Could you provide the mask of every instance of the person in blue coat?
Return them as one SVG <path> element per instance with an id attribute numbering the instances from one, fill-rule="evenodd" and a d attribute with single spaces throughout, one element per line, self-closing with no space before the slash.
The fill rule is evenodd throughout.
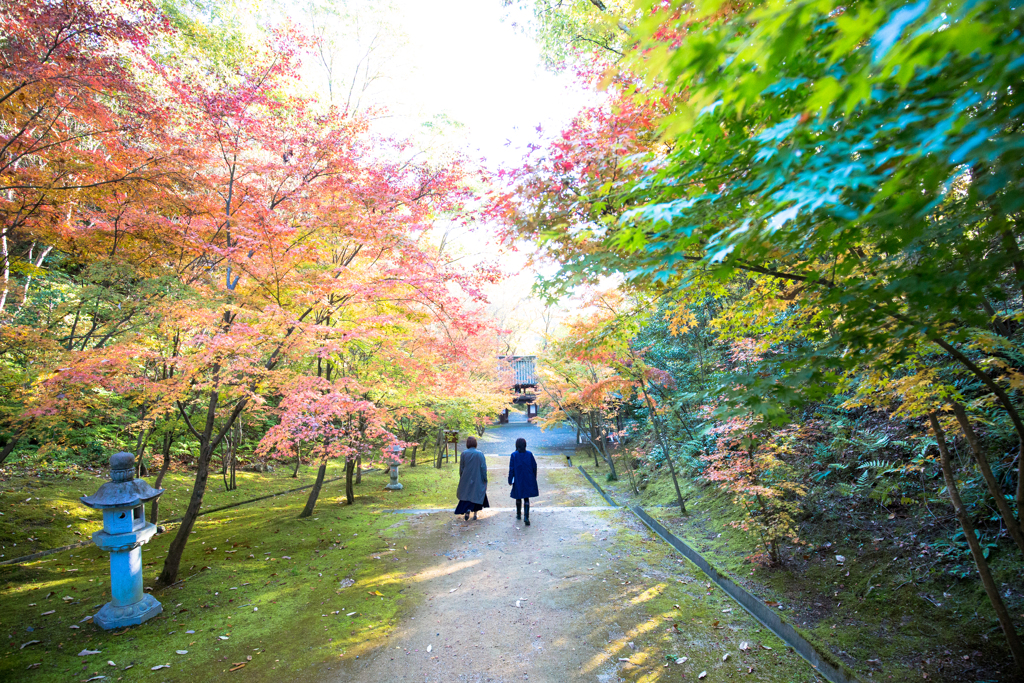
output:
<path id="1" fill-rule="evenodd" d="M 527 445 L 525 438 L 518 438 L 516 442 L 516 451 L 511 454 L 508 482 L 511 487 L 510 497 L 516 499 L 517 519 L 524 519 L 525 525 L 530 526 L 529 513 L 529 498 L 539 496 L 537 480 L 537 465 L 533 453 L 525 449 Z M 521 517 L 525 506 L 525 518 Z"/>

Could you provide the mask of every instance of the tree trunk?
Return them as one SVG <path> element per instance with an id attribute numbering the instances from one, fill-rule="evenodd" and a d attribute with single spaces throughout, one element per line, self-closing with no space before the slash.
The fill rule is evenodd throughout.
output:
<path id="1" fill-rule="evenodd" d="M 136 477 L 143 477 L 148 476 L 148 470 L 144 463 L 144 452 L 153 429 L 148 430 L 140 429 L 137 439 L 135 452 L 136 458 Z"/>
<path id="2" fill-rule="evenodd" d="M 651 416 L 651 421 L 656 437 L 668 464 L 677 496 L 677 500 L 682 514 L 688 514 L 686 509 L 684 500 L 682 496 L 672 458 L 668 450 L 660 429 L 657 423 L 657 417 L 656 412 L 646 386 L 646 379 L 640 378 L 640 385 Z"/>
<path id="3" fill-rule="evenodd" d="M 189 503 L 177 532 L 168 549 L 168 554 L 162 571 L 158 578 L 158 582 L 167 587 L 176 581 L 182 555 L 195 522 L 200 511 L 209 473 L 209 466 L 213 453 L 208 445 L 202 448 L 198 459 L 196 476 Z"/>
<path id="4" fill-rule="evenodd" d="M 442 455 L 442 447 L 446 447 L 446 442 L 444 432 L 444 428 L 443 426 L 439 428 L 438 437 L 436 443 L 436 448 L 435 469 L 441 469 Z"/>
<path id="5" fill-rule="evenodd" d="M 418 446 L 418 444 L 415 444 L 412 451 L 410 467 L 416 467 L 416 457 Z"/>
<path id="6" fill-rule="evenodd" d="M 297 478 L 297 474 L 299 467 L 301 463 L 301 452 L 299 444 L 296 444 L 295 450 L 296 454 L 295 466 L 291 478 Z"/>
<path id="7" fill-rule="evenodd" d="M 161 468 L 155 481 L 153 487 L 159 489 L 170 464 L 170 452 L 173 441 L 173 433 L 164 434 L 162 445 L 162 450 L 163 460 Z M 159 503 L 159 498 L 155 498 L 151 504 L 150 522 L 154 524 L 158 523 Z"/>
<path id="8" fill-rule="evenodd" d="M 942 429 L 934 412 L 929 417 L 940 452 L 942 470 L 948 492 L 958 519 L 966 537 L 985 590 L 995 611 L 1019 671 L 1024 672 L 1024 647 L 1019 639 L 1010 616 L 1003 602 L 985 559 L 973 526 L 960 497 L 952 471 L 951 460 Z"/>
<path id="9" fill-rule="evenodd" d="M 322 462 L 318 470 L 317 477 L 315 482 L 311 490 L 303 511 L 300 513 L 299 518 L 309 517 L 313 514 L 314 508 L 324 481 L 327 466 L 326 462 Z"/>
<path id="10" fill-rule="evenodd" d="M 1009 534 L 1023 554 L 1024 552 L 1024 535 L 1021 530 L 1020 523 L 1014 519 L 1013 513 L 1003 494 L 998 482 L 992 472 L 986 457 L 981 448 L 980 442 L 970 423 L 969 419 L 962 405 L 954 401 L 952 405 L 954 413 L 964 432 L 976 462 L 985 480 L 990 493 L 993 497 Z"/>
<path id="11" fill-rule="evenodd" d="M 230 448 L 226 448 L 222 454 L 221 465 L 221 471 L 222 479 L 226 492 L 231 490 L 228 479 L 228 475 L 230 452 Z"/>
<path id="12" fill-rule="evenodd" d="M 205 422 L 202 433 L 195 428 L 185 411 L 183 404 L 177 404 L 181 416 L 188 430 L 197 438 L 200 448 L 195 482 L 188 507 L 176 534 L 169 547 L 162 572 L 157 581 L 165 587 L 175 583 L 184 549 L 200 510 L 209 474 L 209 466 L 214 452 L 246 406 L 246 399 L 241 399 L 236 403 L 219 432 L 215 431 L 219 391 L 215 388 L 210 393 Z M 219 366 L 215 366 L 213 373 L 215 377 L 219 374 Z"/>
<path id="13" fill-rule="evenodd" d="M 351 459 L 347 459 L 345 464 L 346 480 L 346 501 L 348 505 L 352 505 L 354 502 L 354 498 L 353 477 L 355 465 L 355 461 Z"/>
<path id="14" fill-rule="evenodd" d="M 356 467 L 355 478 L 355 484 L 361 484 L 362 469 L 361 456 L 362 455 L 358 456 L 357 455 L 355 469 Z"/>
<path id="15" fill-rule="evenodd" d="M 0 453 L 0 465 L 2 465 L 13 451 L 19 441 L 20 437 L 18 436 L 12 436 L 7 442 Z"/>

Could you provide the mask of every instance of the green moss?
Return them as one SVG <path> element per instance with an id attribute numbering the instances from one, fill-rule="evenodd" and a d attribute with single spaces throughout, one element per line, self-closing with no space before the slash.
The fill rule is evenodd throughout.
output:
<path id="1" fill-rule="evenodd" d="M 354 506 L 345 506 L 343 480 L 325 486 L 313 518 L 297 519 L 306 497 L 305 491 L 213 513 L 199 519 L 182 561 L 179 584 L 153 593 L 163 604 L 165 613 L 140 626 L 108 633 L 81 619 L 109 599 L 108 557 L 92 546 L 56 554 L 24 565 L 0 567 L 0 632 L 9 635 L 0 653 L 0 680 L 62 681 L 114 673 L 128 681 L 148 676 L 152 666 L 169 663 L 159 680 L 184 681 L 211 678 L 244 661 L 247 679 L 276 680 L 316 668 L 323 668 L 368 649 L 389 633 L 402 611 L 410 608 L 417 598 L 404 580 L 409 562 L 416 562 L 417 539 L 409 537 L 404 519 L 385 513 L 389 509 L 421 505 L 429 500 L 451 502 L 455 487 L 450 486 L 452 466 L 439 471 L 427 467 L 403 468 L 402 476 L 410 485 L 403 493 L 382 490 L 389 478 L 381 471 L 364 473 Z M 145 583 L 154 581 L 173 535 L 174 528 L 143 547 Z M 93 486 L 89 479 L 79 479 L 63 490 Z M 57 501 L 59 486 L 54 482 L 47 500 Z M 78 657 L 83 649 L 100 650 L 100 654 Z M 21 649 L 22 644 L 32 640 L 42 641 Z M 343 588 L 346 578 L 355 584 Z"/>
<path id="2" fill-rule="evenodd" d="M 107 473 L 78 469 L 60 475 L 5 468 L 0 480 L 0 553 L 9 559 L 89 539 L 92 533 L 101 528 L 101 515 L 79 502 L 80 496 L 93 494 L 107 479 Z M 211 509 L 237 502 L 312 484 L 316 475 L 316 467 L 301 466 L 297 478 L 292 478 L 293 467 L 285 466 L 268 473 L 236 472 L 237 489 L 227 492 L 217 473 L 211 473 L 203 503 L 203 509 Z M 186 509 L 194 480 L 194 472 L 168 472 L 161 486 L 167 490 L 161 497 L 159 516 L 161 520 L 173 519 L 182 515 Z M 342 476 L 343 468 L 333 461 L 328 467 L 327 478 Z M 145 479 L 153 484 L 155 475 Z"/>
<path id="3" fill-rule="evenodd" d="M 609 571 L 604 572 L 612 594 L 597 618 L 610 624 L 622 621 L 624 612 L 640 611 L 633 615 L 636 626 L 611 641 L 596 640 L 591 644 L 596 648 L 612 650 L 614 659 L 629 658 L 618 671 L 619 676 L 629 681 L 695 680 L 700 671 L 707 671 L 711 681 L 777 681 L 781 683 L 821 681 L 807 663 L 732 601 L 725 593 L 709 582 L 701 570 L 678 554 L 625 510 L 598 514 L 615 521 L 614 542 L 607 545 Z M 682 657 L 688 658 L 685 663 L 675 664 Z"/>
<path id="4" fill-rule="evenodd" d="M 757 539 L 730 523 L 743 517 L 730 496 L 714 486 L 697 484 L 681 476 L 680 483 L 689 513 L 685 518 L 677 509 L 675 490 L 667 469 L 650 478 L 640 495 L 634 495 L 624 474 L 620 482 L 602 486 L 618 501 L 637 504 L 698 551 L 724 575 L 730 576 L 757 597 L 773 606 L 781 605 L 780 614 L 828 657 L 864 675 L 891 677 L 896 680 L 921 679 L 924 672 L 933 680 L 958 680 L 959 670 L 949 664 L 968 666 L 963 658 L 993 662 L 1011 662 L 989 602 L 976 578 L 957 581 L 932 566 L 931 571 L 908 571 L 899 561 L 911 557 L 928 566 L 915 543 L 896 548 L 873 542 L 879 536 L 864 532 L 829 535 L 838 527 L 833 520 L 817 524 L 806 520 L 800 529 L 803 543 L 785 546 L 786 566 L 766 569 L 747 559 L 757 550 Z M 1004 558 L 996 558 L 992 569 L 1008 586 L 1017 580 L 1019 567 Z M 923 521 L 909 516 L 900 531 L 908 536 L 922 531 Z M 835 555 L 843 555 L 846 561 L 840 566 Z"/>

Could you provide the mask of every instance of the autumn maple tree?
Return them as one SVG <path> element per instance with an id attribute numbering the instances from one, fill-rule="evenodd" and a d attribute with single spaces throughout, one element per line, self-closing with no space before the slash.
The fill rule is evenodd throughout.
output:
<path id="1" fill-rule="evenodd" d="M 280 421 L 264 448 L 275 453 L 295 421 L 311 415 L 323 431 L 310 440 L 318 460 L 355 454 L 375 462 L 390 443 L 397 382 L 407 381 L 441 394 L 468 377 L 466 340 L 487 326 L 479 317 L 480 282 L 496 277 L 492 269 L 462 273 L 441 257 L 429 234 L 437 218 L 457 215 L 471 195 L 462 159 L 423 160 L 411 144 L 373 131 L 371 111 L 342 110 L 300 92 L 297 74 L 311 41 L 290 25 L 274 26 L 254 37 L 225 35 L 222 42 L 207 40 L 182 12 L 165 16 L 149 3 L 28 2 L 4 8 L 3 149 L 0 160 L 3 278 L 0 306 L 4 380 L 15 400 L 4 402 L 7 438 L 2 457 L 12 453 L 24 433 L 43 435 L 59 423 L 118 420 L 121 437 L 131 436 L 139 456 L 151 438 L 162 445 L 164 475 L 176 430 L 193 440 L 196 450 L 193 491 L 161 572 L 161 583 L 174 584 L 184 548 L 200 511 L 214 453 L 227 448 L 225 467 L 238 447 L 241 415 Z"/>

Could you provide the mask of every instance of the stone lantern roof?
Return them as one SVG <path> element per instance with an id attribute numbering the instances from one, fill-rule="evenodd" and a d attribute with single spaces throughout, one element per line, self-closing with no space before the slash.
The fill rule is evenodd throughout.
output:
<path id="1" fill-rule="evenodd" d="M 95 509 L 123 508 L 136 507 L 162 494 L 166 489 L 155 489 L 143 480 L 134 478 L 135 458 L 132 453 L 120 452 L 115 454 L 110 458 L 111 481 L 101 485 L 97 492 L 91 496 L 84 496 L 80 498 L 83 504 Z"/>

